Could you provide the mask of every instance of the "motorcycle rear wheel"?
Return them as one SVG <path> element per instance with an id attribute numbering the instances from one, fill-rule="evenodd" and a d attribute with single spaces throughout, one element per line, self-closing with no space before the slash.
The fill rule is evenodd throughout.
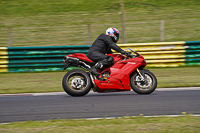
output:
<path id="1" fill-rule="evenodd" d="M 62 83 L 63 88 L 67 94 L 71 95 L 72 96 L 83 96 L 87 94 L 91 89 L 92 84 L 91 81 L 90 77 L 89 77 L 88 73 L 85 72 L 85 71 L 78 69 L 73 69 L 75 70 L 68 71 L 63 78 Z"/>
<path id="2" fill-rule="evenodd" d="M 140 75 L 136 72 L 132 75 L 130 79 L 131 85 L 132 90 L 139 94 L 149 94 L 153 92 L 154 92 L 155 88 L 156 90 L 157 85 L 157 81 L 156 77 L 153 73 L 146 69 L 145 69 L 141 71 L 145 72 L 144 73 L 146 80 L 146 82 L 142 81 Z"/>

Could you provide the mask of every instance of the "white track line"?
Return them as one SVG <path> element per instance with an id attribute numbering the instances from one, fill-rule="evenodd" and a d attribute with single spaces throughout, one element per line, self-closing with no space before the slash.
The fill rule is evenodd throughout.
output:
<path id="1" fill-rule="evenodd" d="M 196 115 L 190 114 L 186 115 L 188 114 L 184 115 L 160 115 L 146 116 L 141 115 L 135 116 L 123 116 L 126 117 L 173 117 L 186 116 L 192 116 L 199 117 L 200 115 L 200 114 L 194 114 Z M 106 117 L 104 118 L 84 118 L 87 120 L 92 120 L 105 119 L 111 119 L 120 118 L 124 118 L 122 117 Z M 79 120 L 78 118 L 77 120 Z"/>
<path id="2" fill-rule="evenodd" d="M 200 87 L 180 87 L 176 88 L 158 88 L 155 90 L 160 91 L 176 91 L 189 90 L 200 90 Z"/>
<path id="3" fill-rule="evenodd" d="M 53 95 L 66 95 L 66 93 L 64 92 L 48 92 L 46 93 L 27 93 L 13 94 L 0 94 L 0 97 L 13 96 L 38 96 Z M 183 91 L 188 90 L 200 90 L 200 87 L 180 87 L 178 88 L 157 88 L 156 91 L 181 91 L 185 90 Z M 97 93 L 92 91 L 91 91 L 90 93 Z"/>
<path id="4" fill-rule="evenodd" d="M 186 116 L 190 116 L 199 117 L 200 115 L 200 114 L 194 114 L 196 115 L 190 114 L 186 115 L 188 114 L 184 115 L 160 115 L 146 116 L 141 115 L 143 116 L 140 115 L 136 116 L 124 116 L 125 119 L 127 117 L 173 117 Z M 104 117 L 100 118 L 89 118 L 75 119 L 73 120 L 84 120 L 82 119 L 89 120 L 94 120 L 109 119 L 122 118 L 124 118 L 123 117 Z M 11 124 L 9 123 L 0 123 L 2 125 Z M 23 120 L 22 122 L 24 122 Z"/>

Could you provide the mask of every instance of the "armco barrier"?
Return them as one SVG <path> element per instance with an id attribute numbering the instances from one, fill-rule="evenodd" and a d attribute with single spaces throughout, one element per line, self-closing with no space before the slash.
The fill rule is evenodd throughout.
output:
<path id="1" fill-rule="evenodd" d="M 63 65 L 63 60 L 65 55 L 75 53 L 88 53 L 88 52 L 90 45 L 84 45 L 80 46 L 56 46 L 36 47 L 1 47 L 0 50 L 0 72 L 17 72 L 36 71 L 53 71 L 62 70 L 64 66 Z"/>
<path id="2" fill-rule="evenodd" d="M 89 49 L 90 45 L 83 45 L 79 46 L 57 46 L 35 47 L 0 47 L 0 72 L 15 72 L 38 71 L 53 71 L 62 70 L 64 66 L 63 63 L 63 57 L 68 54 L 77 53 L 83 53 L 87 54 Z M 190 41 L 186 42 L 180 41 L 182 42 L 170 42 L 148 43 L 143 43 L 123 44 L 119 44 L 120 47 L 125 50 L 128 46 L 144 56 L 149 66 L 156 67 L 168 67 L 173 66 L 171 67 L 190 65 L 200 65 L 200 41 Z"/>
<path id="3" fill-rule="evenodd" d="M 129 47 L 135 49 L 133 50 L 137 51 L 144 56 L 147 61 L 148 65 L 148 66 L 163 67 L 172 67 L 190 65 L 200 65 L 200 41 L 189 41 L 187 42 L 181 41 L 179 42 L 170 42 L 150 43 L 144 43 L 124 44 L 120 44 L 119 46 L 123 48 Z"/>
<path id="4" fill-rule="evenodd" d="M 188 43 L 187 41 L 185 45 L 186 47 L 185 62 L 186 64 L 184 65 L 200 65 L 200 41 L 188 41 Z"/>

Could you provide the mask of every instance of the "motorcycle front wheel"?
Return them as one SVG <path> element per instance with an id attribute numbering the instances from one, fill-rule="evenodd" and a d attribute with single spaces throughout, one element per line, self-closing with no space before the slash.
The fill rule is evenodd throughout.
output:
<path id="1" fill-rule="evenodd" d="M 63 88 L 67 94 L 71 95 L 72 96 L 83 96 L 87 94 L 91 89 L 92 84 L 91 81 L 90 77 L 89 77 L 88 73 L 85 72 L 85 71 L 78 69 L 73 69 L 75 70 L 68 71 L 63 78 L 62 83 Z"/>
<path id="2" fill-rule="evenodd" d="M 146 69 L 142 70 L 140 70 L 144 72 L 145 77 L 145 81 L 142 80 L 140 75 L 136 72 L 134 72 L 130 79 L 131 85 L 132 90 L 139 94 L 149 94 L 153 92 L 154 92 L 155 88 L 156 90 L 157 85 L 157 81 L 156 77 L 153 73 Z"/>

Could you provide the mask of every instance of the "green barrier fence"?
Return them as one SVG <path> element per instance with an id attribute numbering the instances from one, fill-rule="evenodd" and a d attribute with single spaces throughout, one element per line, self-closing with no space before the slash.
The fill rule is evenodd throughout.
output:
<path id="1" fill-rule="evenodd" d="M 1 47 L 0 50 L 0 72 L 18 72 L 37 71 L 53 71 L 62 70 L 64 66 L 63 65 L 63 61 L 64 57 L 68 54 L 77 53 L 88 53 L 88 51 L 90 47 L 90 45 L 83 45 L 79 46 L 56 46 L 36 47 Z"/>
<path id="2" fill-rule="evenodd" d="M 185 65 L 200 65 L 200 41 L 189 41 L 187 42 L 186 42 L 185 46 L 187 46 L 186 48 L 185 61 Z"/>
<path id="3" fill-rule="evenodd" d="M 0 72 L 16 72 L 39 71 L 55 71 L 62 70 L 64 66 L 63 63 L 63 59 L 67 54 L 78 53 L 83 53 L 87 54 L 90 47 L 90 45 L 82 45 L 78 46 L 56 46 L 34 47 L 0 47 Z M 190 41 L 186 42 L 183 41 L 179 42 L 169 42 L 147 43 L 143 43 L 123 44 L 119 44 L 120 47 L 125 50 L 128 46 L 144 56 L 147 62 L 148 66 L 157 67 L 172 67 L 190 65 L 200 65 L 200 41 Z"/>

